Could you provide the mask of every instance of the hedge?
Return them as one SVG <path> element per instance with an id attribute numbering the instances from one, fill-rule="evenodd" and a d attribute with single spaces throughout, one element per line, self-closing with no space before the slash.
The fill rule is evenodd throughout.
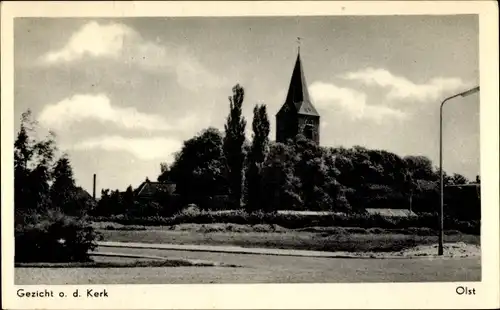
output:
<path id="1" fill-rule="evenodd" d="M 350 227 L 391 229 L 406 229 L 411 227 L 437 229 L 438 227 L 438 219 L 436 215 L 428 213 L 412 217 L 393 218 L 385 217 L 379 215 L 357 214 L 313 214 L 309 215 L 297 214 L 266 213 L 260 212 L 248 213 L 242 210 L 236 210 L 224 212 L 211 212 L 202 210 L 194 212 L 181 212 L 171 217 L 149 216 L 151 217 L 132 217 L 125 215 L 120 215 L 108 217 L 95 217 L 91 220 L 98 221 L 110 221 L 119 223 L 125 225 L 155 225 L 168 226 L 186 223 L 204 224 L 217 223 L 227 223 L 252 225 L 261 224 L 275 224 L 286 228 L 295 229 L 317 226 Z M 460 221 L 456 219 L 446 217 L 444 222 L 445 230 L 456 230 L 463 233 L 480 235 L 480 220 L 464 221 Z"/>

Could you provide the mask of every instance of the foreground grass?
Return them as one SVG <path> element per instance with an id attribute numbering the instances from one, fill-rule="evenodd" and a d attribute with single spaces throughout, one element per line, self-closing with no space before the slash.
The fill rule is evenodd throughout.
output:
<path id="1" fill-rule="evenodd" d="M 271 232 L 208 232 L 202 233 L 195 231 L 182 231 L 163 229 L 161 230 L 100 230 L 104 241 L 129 242 L 156 243 L 188 244 L 219 245 L 288 249 L 328 251 L 365 252 L 385 252 L 400 251 L 420 245 L 428 245 L 438 243 L 438 238 L 434 235 L 417 235 L 385 232 L 377 233 L 342 233 L 295 231 Z M 469 244 L 480 245 L 480 236 L 457 233 L 446 235 L 444 241 L 448 243 L 463 242 Z"/>

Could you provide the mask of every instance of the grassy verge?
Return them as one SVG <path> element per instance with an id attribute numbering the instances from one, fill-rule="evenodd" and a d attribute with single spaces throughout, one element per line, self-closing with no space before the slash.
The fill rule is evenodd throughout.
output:
<path id="1" fill-rule="evenodd" d="M 102 230 L 103 241 L 186 244 L 221 245 L 270 248 L 329 251 L 366 252 L 384 252 L 399 251 L 421 245 L 434 244 L 438 242 L 437 236 L 431 235 L 416 235 L 392 233 L 358 233 L 334 234 L 327 232 L 313 232 L 298 231 L 276 232 L 212 232 L 202 233 L 190 231 L 178 231 L 177 230 L 139 230 L 135 231 L 123 230 Z M 459 234 L 445 235 L 445 242 L 462 242 L 470 244 L 480 244 L 480 237 L 475 235 Z"/>
<path id="2" fill-rule="evenodd" d="M 422 227 L 410 227 L 402 229 L 384 229 L 376 227 L 372 228 L 350 227 L 329 227 L 317 226 L 294 229 L 290 229 L 274 224 L 264 224 L 248 225 L 225 223 L 201 224 L 183 224 L 168 226 L 124 225 L 112 222 L 95 222 L 91 224 L 95 230 L 111 230 L 130 231 L 153 230 L 186 231 L 200 233 L 212 233 L 216 232 L 239 233 L 257 232 L 266 233 L 274 232 L 279 233 L 301 232 L 320 233 L 324 235 L 335 234 L 396 234 L 411 235 L 428 236 L 437 235 L 437 231 L 433 229 Z M 450 235 L 462 234 L 457 230 L 446 230 L 445 234 Z"/>

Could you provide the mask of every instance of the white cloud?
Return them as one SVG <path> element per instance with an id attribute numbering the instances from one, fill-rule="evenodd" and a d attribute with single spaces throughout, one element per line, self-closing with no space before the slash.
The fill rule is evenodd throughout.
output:
<path id="1" fill-rule="evenodd" d="M 424 101 L 435 101 L 444 93 L 458 90 L 470 86 L 459 78 L 447 78 L 439 77 L 431 79 L 423 84 L 418 84 L 411 81 L 404 77 L 397 76 L 384 69 L 367 68 L 359 71 L 347 73 L 341 76 L 343 79 L 360 81 L 366 85 L 371 86 L 377 86 L 389 89 L 387 96 L 390 99 L 410 99 L 423 102 Z"/>
<path id="2" fill-rule="evenodd" d="M 317 107 L 324 110 L 333 110 L 337 109 L 347 113 L 353 119 L 367 119 L 379 122 L 386 118 L 399 119 L 403 119 L 408 116 L 402 111 L 385 106 L 376 105 L 368 105 L 366 95 L 367 94 L 348 88 L 339 87 L 330 83 L 316 82 L 311 85 L 309 89 Z"/>
<path id="3" fill-rule="evenodd" d="M 47 63 L 64 62 L 68 62 L 73 61 L 87 55 L 95 57 L 110 57 L 114 58 L 119 57 L 123 49 L 127 39 L 136 39 L 137 35 L 134 30 L 122 24 L 114 24 L 100 25 L 96 22 L 89 22 L 80 28 L 77 32 L 72 35 L 66 45 L 61 49 L 47 53 L 43 58 Z"/>
<path id="4" fill-rule="evenodd" d="M 202 87 L 219 87 L 226 84 L 226 79 L 212 74 L 187 48 L 165 44 L 161 44 L 158 40 L 154 42 L 145 40 L 137 31 L 123 24 L 115 23 L 100 24 L 94 21 L 84 25 L 70 37 L 69 41 L 60 49 L 49 52 L 41 57 L 42 62 L 46 64 L 66 63 L 75 61 L 86 57 L 111 59 L 129 66 L 138 66 L 146 70 L 168 72 L 176 75 L 178 84 L 186 88 L 196 90 Z"/>
<path id="5" fill-rule="evenodd" d="M 102 123 L 109 123 L 113 124 L 119 128 L 133 130 L 160 131 L 171 131 L 182 132 L 185 134 L 190 134 L 194 131 L 200 130 L 209 125 L 211 120 L 211 113 L 201 115 L 189 113 L 183 116 L 173 119 L 168 119 L 159 115 L 139 112 L 135 107 L 131 107 L 125 108 L 112 105 L 109 98 L 104 94 L 78 94 L 71 97 L 64 99 L 57 103 L 46 105 L 38 116 L 38 120 L 42 125 L 51 130 L 63 131 L 69 129 L 73 125 L 85 121 L 96 121 Z"/>
<path id="6" fill-rule="evenodd" d="M 124 151 L 128 152 L 141 160 L 152 160 L 161 159 L 171 161 L 175 152 L 179 151 L 182 145 L 180 141 L 161 137 L 143 138 L 127 138 L 119 136 L 103 136 L 101 137 L 91 138 L 78 143 L 70 148 L 77 150 L 102 149 L 108 151 Z"/>
<path id="7" fill-rule="evenodd" d="M 103 94 L 94 95 L 82 94 L 78 94 L 54 104 L 45 106 L 38 118 L 41 124 L 51 128 L 60 130 L 65 129 L 68 125 L 85 120 L 96 120 L 102 122 L 110 122 L 122 128 L 131 129 L 162 130 L 171 130 L 172 127 L 164 118 L 157 115 L 142 113 L 135 108 L 125 108 L 113 106 L 107 96 Z"/>

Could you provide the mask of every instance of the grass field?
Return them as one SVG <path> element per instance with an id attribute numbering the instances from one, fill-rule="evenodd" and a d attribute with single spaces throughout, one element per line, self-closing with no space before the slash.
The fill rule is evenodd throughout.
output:
<path id="1" fill-rule="evenodd" d="M 190 224 L 186 226 L 170 227 L 150 227 L 146 229 L 130 230 L 125 227 L 110 229 L 99 229 L 104 241 L 155 243 L 190 244 L 217 245 L 230 245 L 234 246 L 291 249 L 326 251 L 369 252 L 386 252 L 399 251 L 421 245 L 434 244 L 438 242 L 438 238 L 433 232 L 421 231 L 411 234 L 411 231 L 394 231 L 375 229 L 370 230 L 355 228 L 350 229 L 344 228 L 340 229 L 314 228 L 297 230 L 283 229 L 279 227 L 268 227 L 267 232 L 262 226 L 255 229 L 246 225 L 235 226 L 226 224 L 200 225 Z M 480 236 L 470 235 L 454 232 L 445 236 L 445 242 L 449 243 L 460 242 L 476 245 L 480 245 Z"/>

